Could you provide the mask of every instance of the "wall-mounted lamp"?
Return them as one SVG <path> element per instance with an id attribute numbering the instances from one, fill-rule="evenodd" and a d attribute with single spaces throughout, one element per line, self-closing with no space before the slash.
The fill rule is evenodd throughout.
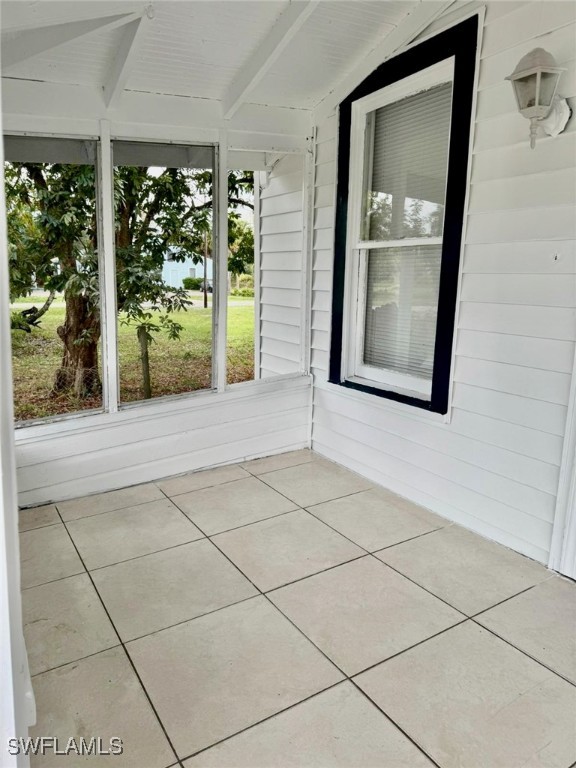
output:
<path id="1" fill-rule="evenodd" d="M 571 110 L 565 99 L 556 96 L 560 77 L 564 69 L 557 67 L 554 57 L 542 48 L 536 48 L 522 58 L 511 75 L 506 78 L 512 82 L 519 110 L 522 115 L 531 121 L 530 130 L 530 146 L 534 149 L 538 125 L 540 125 L 548 135 L 555 136 L 563 131 L 571 115 Z"/>

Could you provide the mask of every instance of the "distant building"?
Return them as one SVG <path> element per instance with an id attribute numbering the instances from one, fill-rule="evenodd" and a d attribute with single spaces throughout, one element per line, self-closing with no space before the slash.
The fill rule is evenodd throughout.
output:
<path id="1" fill-rule="evenodd" d="M 174 260 L 173 254 L 177 250 L 173 248 L 169 251 L 163 264 L 162 273 L 162 278 L 164 282 L 171 286 L 178 288 L 183 287 L 182 280 L 187 277 L 191 277 L 204 278 L 204 268 L 203 259 L 196 263 L 191 258 L 187 258 L 183 261 Z M 207 261 L 207 266 L 206 275 L 209 285 L 212 285 L 213 277 L 213 263 L 210 257 Z"/>

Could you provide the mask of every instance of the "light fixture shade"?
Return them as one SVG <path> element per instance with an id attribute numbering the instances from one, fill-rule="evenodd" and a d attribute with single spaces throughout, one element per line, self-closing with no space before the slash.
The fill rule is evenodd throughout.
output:
<path id="1" fill-rule="evenodd" d="M 513 73 L 506 78 L 512 82 L 519 110 L 524 117 L 531 119 L 541 119 L 547 116 L 552 106 L 563 68 L 557 67 L 554 57 L 542 48 L 536 48 L 527 54 L 520 60 Z"/>

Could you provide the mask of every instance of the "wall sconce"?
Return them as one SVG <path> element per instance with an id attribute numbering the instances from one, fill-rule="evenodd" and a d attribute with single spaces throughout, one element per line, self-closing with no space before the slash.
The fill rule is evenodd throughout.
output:
<path id="1" fill-rule="evenodd" d="M 557 67 L 554 57 L 542 48 L 536 48 L 527 54 L 520 60 L 513 73 L 505 79 L 512 82 L 519 110 L 522 115 L 531 121 L 530 130 L 530 145 L 533 150 L 535 146 L 538 123 L 548 135 L 555 136 L 563 131 L 572 113 L 566 100 L 556 96 L 560 78 L 564 68 Z"/>

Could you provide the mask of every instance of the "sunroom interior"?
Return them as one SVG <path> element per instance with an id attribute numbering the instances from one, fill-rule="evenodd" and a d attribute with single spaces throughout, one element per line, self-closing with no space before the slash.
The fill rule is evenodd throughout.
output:
<path id="1" fill-rule="evenodd" d="M 81 738 L 118 767 L 273 766 L 569 766 L 576 762 L 576 466 L 576 120 L 576 5 L 560 0 L 156 0 L 4 1 L 2 5 L 3 255 L 0 261 L 3 555 L 2 708 L 7 766 L 83 765 Z M 545 113 L 525 121 L 508 77 L 534 48 L 552 53 L 556 85 Z M 28 735 L 53 738 L 30 756 L 17 740 Z"/>

